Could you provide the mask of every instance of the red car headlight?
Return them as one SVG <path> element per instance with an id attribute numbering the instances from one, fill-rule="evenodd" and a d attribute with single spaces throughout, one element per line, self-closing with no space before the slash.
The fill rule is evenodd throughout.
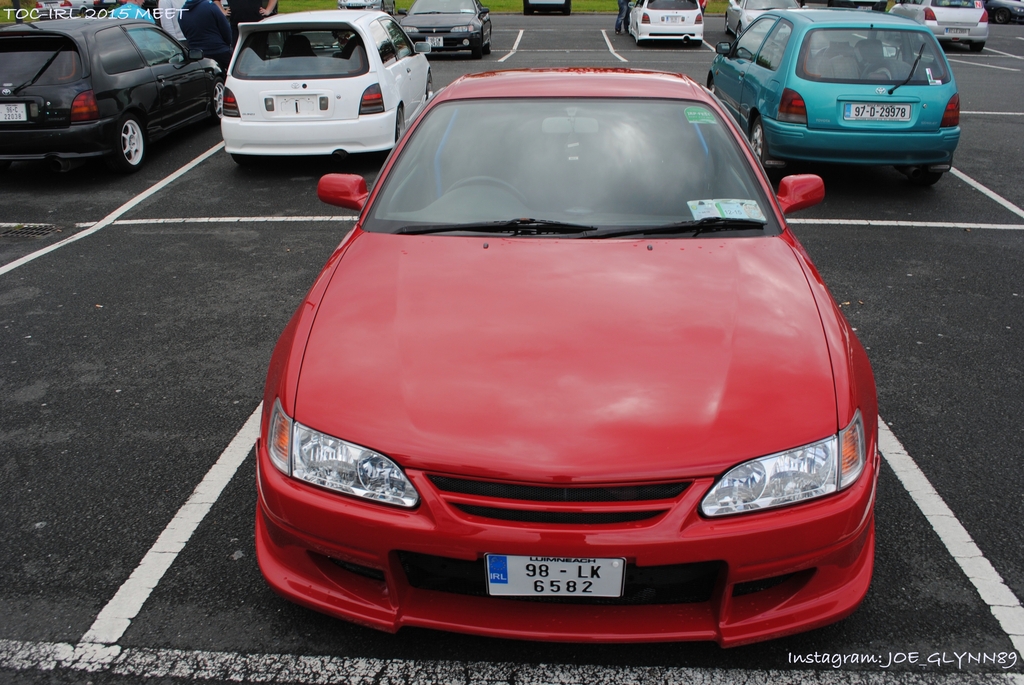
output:
<path id="1" fill-rule="evenodd" d="M 389 458 L 374 451 L 322 433 L 293 420 L 284 413 L 279 401 L 276 401 L 271 416 L 267 439 L 268 452 L 275 467 L 294 478 L 338 492 L 376 501 L 411 508 L 419 503 L 418 493 L 399 466 Z"/>
<path id="2" fill-rule="evenodd" d="M 812 444 L 745 462 L 728 471 L 712 488 L 701 503 L 701 513 L 711 517 L 763 510 L 809 500 L 830 494 L 850 486 L 862 473 L 866 462 L 864 432 L 861 416 L 858 410 L 850 424 L 836 435 Z"/>

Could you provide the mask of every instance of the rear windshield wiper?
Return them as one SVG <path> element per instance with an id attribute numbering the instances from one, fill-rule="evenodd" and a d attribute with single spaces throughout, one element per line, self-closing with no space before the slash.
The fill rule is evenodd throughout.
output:
<path id="1" fill-rule="evenodd" d="M 36 73 L 31 79 L 15 88 L 12 93 L 16 95 L 23 89 L 33 84 L 52 64 L 64 48 L 62 44 L 50 57 Z"/>
<path id="2" fill-rule="evenodd" d="M 722 218 L 717 217 L 707 217 L 699 220 L 685 221 L 656 226 L 644 227 L 629 227 L 617 228 L 601 231 L 587 237 L 600 238 L 619 237 L 631 235 L 647 235 L 683 233 L 690 231 L 694 237 L 702 233 L 732 230 L 757 229 L 763 230 L 766 226 L 765 222 L 751 219 Z"/>
<path id="3" fill-rule="evenodd" d="M 892 87 L 887 93 L 892 96 L 896 89 L 910 82 L 914 75 L 917 67 L 922 58 L 926 45 L 922 43 L 921 49 L 917 57 L 907 78 L 902 82 Z"/>
<path id="4" fill-rule="evenodd" d="M 451 232 L 512 233 L 516 235 L 569 234 L 581 234 L 588 231 L 594 231 L 598 227 L 557 221 L 528 218 L 518 218 L 513 220 L 460 224 L 445 224 L 406 226 L 398 229 L 394 233 L 412 235 Z"/>

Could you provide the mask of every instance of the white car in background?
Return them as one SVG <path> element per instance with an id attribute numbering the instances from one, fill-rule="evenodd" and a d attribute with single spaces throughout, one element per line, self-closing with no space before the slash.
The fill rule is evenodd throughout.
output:
<path id="1" fill-rule="evenodd" d="M 797 9 L 801 7 L 800 0 L 729 0 L 725 16 L 725 31 L 737 36 L 759 16 L 764 12 L 773 9 Z"/>
<path id="2" fill-rule="evenodd" d="M 225 85 L 222 131 L 226 151 L 241 165 L 260 156 L 348 154 L 388 150 L 399 140 L 408 123 L 416 117 L 432 94 L 432 76 L 424 54 L 430 50 L 428 43 L 414 44 L 395 21 L 383 12 L 347 11 L 321 11 L 281 14 L 256 23 L 239 25 L 240 34 Z"/>
<path id="3" fill-rule="evenodd" d="M 703 14 L 696 0 L 636 0 L 630 3 L 631 9 L 628 22 L 628 31 L 638 45 L 647 40 L 660 40 L 681 41 L 685 46 L 692 43 L 701 44 L 703 40 Z"/>
<path id="4" fill-rule="evenodd" d="M 890 13 L 910 18 L 928 27 L 942 44 L 957 43 L 966 43 L 973 52 L 979 52 L 983 50 L 989 34 L 989 19 L 983 0 L 896 0 L 897 4 L 890 9 Z"/>

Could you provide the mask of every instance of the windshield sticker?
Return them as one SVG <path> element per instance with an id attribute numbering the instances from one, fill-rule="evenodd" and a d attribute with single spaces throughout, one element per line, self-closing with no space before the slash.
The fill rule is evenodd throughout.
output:
<path id="1" fill-rule="evenodd" d="M 753 200 L 733 199 L 710 199 L 690 201 L 687 203 L 695 221 L 707 218 L 745 219 L 767 222 L 757 202 Z"/>
<path id="2" fill-rule="evenodd" d="M 926 68 L 925 70 L 927 77 L 929 85 L 941 85 L 943 81 L 939 80 L 935 80 L 933 76 L 932 72 L 930 68 Z"/>
<path id="3" fill-rule="evenodd" d="M 689 123 L 698 124 L 705 123 L 710 124 L 716 124 L 717 121 L 713 113 L 705 108 L 696 106 L 686 107 L 684 113 Z"/>

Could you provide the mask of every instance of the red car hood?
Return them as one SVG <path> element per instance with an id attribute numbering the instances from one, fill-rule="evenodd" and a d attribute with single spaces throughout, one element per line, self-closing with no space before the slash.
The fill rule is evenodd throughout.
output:
<path id="1" fill-rule="evenodd" d="M 632 241 L 414 236 L 360 233 L 349 246 L 324 296 L 303 355 L 294 418 L 313 428 L 390 455 L 404 467 L 490 478 L 540 482 L 610 482 L 715 475 L 743 460 L 815 441 L 837 431 L 836 401 L 830 361 L 817 308 L 795 251 L 779 238 Z"/>

